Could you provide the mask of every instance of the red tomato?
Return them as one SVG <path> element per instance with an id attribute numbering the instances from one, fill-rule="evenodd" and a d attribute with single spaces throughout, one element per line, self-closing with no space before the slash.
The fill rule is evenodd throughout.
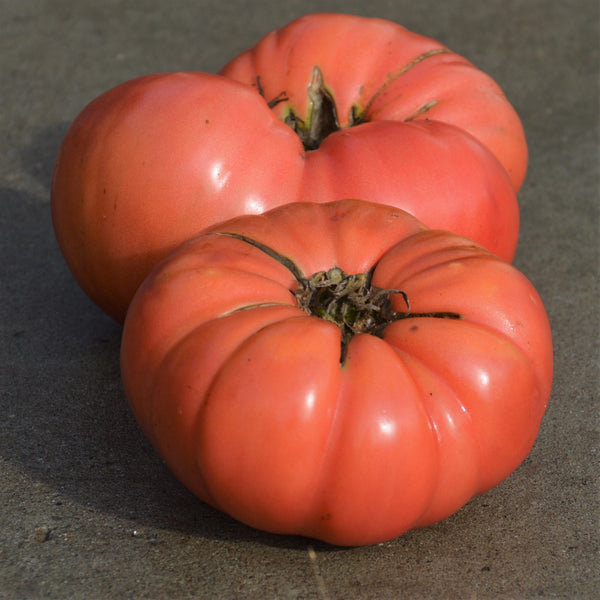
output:
<path id="1" fill-rule="evenodd" d="M 222 72 L 245 83 L 224 76 L 199 73 L 156 74 L 129 81 L 99 96 L 82 111 L 67 133 L 57 158 L 52 183 L 52 211 L 57 240 L 72 271 L 87 294 L 108 313 L 121 322 L 136 289 L 159 259 L 204 228 L 237 215 L 262 212 L 279 205 L 302 200 L 321 202 L 353 197 L 394 205 L 411 212 L 431 227 L 449 229 L 478 241 L 507 260 L 512 260 L 517 243 L 519 220 L 515 190 L 498 157 L 517 184 L 525 169 L 526 150 L 518 118 L 496 85 L 482 72 L 438 44 L 384 21 L 339 15 L 316 15 L 296 22 L 269 37 Z M 356 35 L 367 44 L 379 40 L 364 55 L 355 52 Z"/>
<path id="2" fill-rule="evenodd" d="M 405 211 L 379 204 L 348 200 L 325 204 L 293 203 L 259 215 L 246 215 L 222 224 L 181 246 L 158 266 L 137 291 L 124 324 L 121 366 L 126 393 L 140 425 L 175 475 L 201 499 L 247 524 L 271 532 L 306 535 L 344 546 L 377 543 L 449 516 L 468 501 L 505 479 L 521 462 L 532 448 L 549 397 L 552 377 L 552 339 L 544 307 L 532 284 L 514 267 L 465 237 L 427 228 Z"/>
<path id="3" fill-rule="evenodd" d="M 313 86 L 314 71 L 317 66 L 325 85 L 325 93 L 335 105 L 336 127 L 346 129 L 356 124 L 384 121 L 408 122 L 434 120 L 452 124 L 470 133 L 493 152 L 507 170 L 517 192 L 524 180 L 528 161 L 528 150 L 521 121 L 498 85 L 487 75 L 466 59 L 436 41 L 414 33 L 395 23 L 380 19 L 340 14 L 313 14 L 296 19 L 283 28 L 270 32 L 255 46 L 234 59 L 222 69 L 221 74 L 255 87 L 260 84 L 265 98 L 276 102 L 273 109 L 279 118 L 309 127 L 316 106 L 306 89 Z"/>

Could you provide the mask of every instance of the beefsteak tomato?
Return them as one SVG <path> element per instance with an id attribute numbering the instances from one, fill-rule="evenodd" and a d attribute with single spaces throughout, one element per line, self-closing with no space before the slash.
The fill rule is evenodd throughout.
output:
<path id="1" fill-rule="evenodd" d="M 411 215 L 394 207 L 355 200 L 328 203 L 293 203 L 264 213 L 235 218 L 182 245 L 162 262 L 138 289 L 124 323 L 121 364 L 124 387 L 139 424 L 175 475 L 204 501 L 247 524 L 271 532 L 305 535 L 343 546 L 377 543 L 442 519 L 510 475 L 532 448 L 549 397 L 552 377 L 552 340 L 546 313 L 537 291 L 517 269 L 471 240 L 449 232 L 428 229 Z"/>
<path id="2" fill-rule="evenodd" d="M 298 132 L 308 149 L 319 145 L 324 135 L 361 124 L 383 121 L 408 122 L 434 120 L 452 124 L 470 133 L 493 152 L 508 172 L 517 192 L 520 188 L 527 172 L 528 151 L 522 122 L 497 83 L 468 60 L 436 41 L 410 31 L 395 23 L 381 19 L 342 14 L 308 14 L 268 34 L 257 44 L 228 63 L 221 71 L 222 75 L 254 87 L 271 102 L 274 113 Z"/>
<path id="3" fill-rule="evenodd" d="M 518 185 L 527 157 L 519 120 L 497 86 L 484 73 L 438 44 L 385 21 L 338 15 L 312 15 L 268 36 L 253 50 L 228 65 L 220 76 L 202 73 L 155 74 L 129 81 L 108 91 L 90 103 L 73 122 L 62 143 L 53 173 L 51 206 L 57 239 L 68 264 L 86 293 L 108 313 L 121 322 L 136 288 L 162 256 L 210 225 L 241 214 L 256 213 L 294 201 L 326 202 L 352 196 L 402 207 L 432 227 L 448 229 L 474 239 L 510 261 L 517 245 L 519 218 L 515 191 L 501 161 Z M 369 52 L 357 53 L 354 44 L 369 44 Z"/>

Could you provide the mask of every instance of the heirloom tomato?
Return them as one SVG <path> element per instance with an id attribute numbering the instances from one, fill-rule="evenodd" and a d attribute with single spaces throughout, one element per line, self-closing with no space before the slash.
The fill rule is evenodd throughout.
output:
<path id="1" fill-rule="evenodd" d="M 189 72 L 151 75 L 128 81 L 102 94 L 84 109 L 67 132 L 56 161 L 52 185 L 52 212 L 57 239 L 71 271 L 90 297 L 120 322 L 138 285 L 162 256 L 210 225 L 241 214 L 260 213 L 272 207 L 297 201 L 327 202 L 352 196 L 404 208 L 432 227 L 448 229 L 472 238 L 510 261 L 517 245 L 519 219 L 516 192 L 526 166 L 526 148 L 519 119 L 497 85 L 485 74 L 443 46 L 386 21 L 341 15 L 311 15 L 267 36 L 257 46 L 226 66 L 220 75 Z"/>
<path id="2" fill-rule="evenodd" d="M 175 475 L 202 500 L 247 524 L 271 532 L 309 536 L 342 546 L 380 542 L 443 519 L 508 476 L 531 450 L 549 397 L 552 377 L 552 341 L 547 316 L 537 291 L 519 270 L 473 241 L 449 232 L 428 229 L 410 214 L 394 207 L 355 200 L 328 203 L 292 203 L 258 215 L 241 216 L 217 226 L 179 247 L 162 261 L 138 289 L 124 323 L 121 364 L 124 387 L 139 424 Z"/>
<path id="3" fill-rule="evenodd" d="M 433 120 L 449 123 L 470 133 L 493 152 L 508 172 L 516 191 L 520 188 L 526 173 L 528 153 L 523 127 L 517 114 L 496 82 L 466 59 L 434 40 L 414 33 L 395 23 L 381 19 L 339 14 L 312 14 L 296 19 L 286 26 L 268 33 L 258 44 L 235 58 L 220 71 L 222 75 L 255 87 L 271 104 L 277 116 L 296 130 L 309 148 L 319 144 L 323 137 L 335 131 L 366 123 L 389 121 L 404 123 Z"/>

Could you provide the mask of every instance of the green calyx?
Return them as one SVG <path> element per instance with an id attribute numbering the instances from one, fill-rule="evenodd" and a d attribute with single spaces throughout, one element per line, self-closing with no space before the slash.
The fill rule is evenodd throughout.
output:
<path id="1" fill-rule="evenodd" d="M 372 272 L 348 274 L 338 267 L 334 267 L 326 271 L 321 271 L 299 281 L 300 287 L 294 292 L 298 304 L 307 314 L 318 317 L 336 324 L 342 332 L 342 345 L 344 349 L 353 336 L 360 333 L 367 333 L 381 337 L 383 331 L 388 324 L 411 311 L 406 294 L 400 290 L 387 290 L 373 285 L 371 280 Z M 407 307 L 407 313 L 395 313 L 391 298 L 392 294 L 401 294 Z"/>
<path id="2" fill-rule="evenodd" d="M 341 129 L 339 122 L 335 100 L 325 84 L 321 69 L 314 65 L 311 80 L 307 89 L 309 104 L 309 110 L 306 119 L 300 118 L 290 106 L 282 121 L 294 130 L 301 140 L 306 151 L 314 150 L 320 147 L 323 140 L 329 135 Z M 350 115 L 349 126 L 359 125 L 363 121 L 362 115 L 358 112 L 357 107 L 353 107 Z M 280 92 L 276 97 L 266 103 L 271 108 L 289 99 L 285 92 Z M 260 76 L 257 80 L 257 86 L 260 94 L 264 97 Z"/>
<path id="3" fill-rule="evenodd" d="M 257 248 L 279 262 L 291 272 L 299 286 L 291 291 L 297 302 L 298 307 L 307 314 L 331 322 L 341 330 L 341 351 L 340 362 L 344 363 L 348 345 L 354 336 L 360 334 L 369 334 L 382 338 L 385 328 L 392 323 L 403 319 L 425 317 L 452 319 L 461 319 L 460 314 L 448 312 L 412 313 L 407 293 L 401 290 L 381 288 L 372 283 L 372 277 L 375 266 L 365 273 L 349 274 L 336 266 L 324 271 L 319 271 L 307 278 L 293 261 L 260 242 L 240 234 L 220 232 L 216 234 L 234 238 L 249 244 Z M 392 295 L 401 295 L 407 311 L 395 311 L 392 301 Z"/>
<path id="4" fill-rule="evenodd" d="M 332 96 L 325 86 L 321 71 L 316 65 L 313 69 L 312 78 L 307 91 L 309 99 L 309 112 L 306 121 L 302 120 L 291 109 L 284 119 L 285 123 L 293 129 L 300 138 L 306 151 L 318 148 L 326 137 L 340 129 L 335 102 Z"/>

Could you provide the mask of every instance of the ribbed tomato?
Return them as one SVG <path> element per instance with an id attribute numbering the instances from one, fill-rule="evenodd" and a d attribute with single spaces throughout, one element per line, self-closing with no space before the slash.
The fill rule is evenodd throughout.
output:
<path id="1" fill-rule="evenodd" d="M 517 192 L 524 180 L 528 161 L 528 151 L 521 120 L 496 82 L 472 63 L 440 43 L 387 20 L 340 14 L 313 14 L 298 18 L 280 29 L 270 32 L 257 44 L 234 59 L 221 70 L 222 75 L 252 86 L 269 100 L 276 115 L 295 129 L 309 147 L 319 145 L 324 135 L 361 124 L 382 122 L 410 123 L 434 120 L 450 124 L 468 132 L 492 151 L 507 171 Z M 359 169 L 363 154 L 355 157 L 355 166 Z M 338 180 L 343 181 L 347 175 L 338 173 Z"/>
<path id="2" fill-rule="evenodd" d="M 201 499 L 252 526 L 272 532 L 304 535 L 343 545 L 373 544 L 443 519 L 508 476 L 521 463 L 533 445 L 549 396 L 552 377 L 552 340 L 546 313 L 537 291 L 519 270 L 469 239 L 447 232 L 429 229 L 407 213 L 393 207 L 354 200 L 322 204 L 294 203 L 264 213 L 235 218 L 184 244 L 161 263 L 138 289 L 125 321 L 122 348 L 122 374 L 127 396 L 142 428 L 176 476 Z"/>
<path id="3" fill-rule="evenodd" d="M 515 192 L 524 177 L 528 153 L 520 121 L 497 85 L 488 76 L 440 44 L 385 21 L 344 15 L 309 15 L 269 35 L 254 48 L 229 64 L 219 76 L 202 73 L 155 74 L 128 81 L 100 95 L 81 112 L 66 134 L 56 161 L 52 185 L 52 213 L 56 236 L 69 267 L 87 294 L 108 313 L 121 322 L 137 287 L 159 259 L 204 228 L 237 215 L 260 212 L 294 201 L 326 202 L 352 196 L 405 208 L 431 227 L 448 229 L 472 238 L 509 261 L 514 256 L 520 223 Z"/>

